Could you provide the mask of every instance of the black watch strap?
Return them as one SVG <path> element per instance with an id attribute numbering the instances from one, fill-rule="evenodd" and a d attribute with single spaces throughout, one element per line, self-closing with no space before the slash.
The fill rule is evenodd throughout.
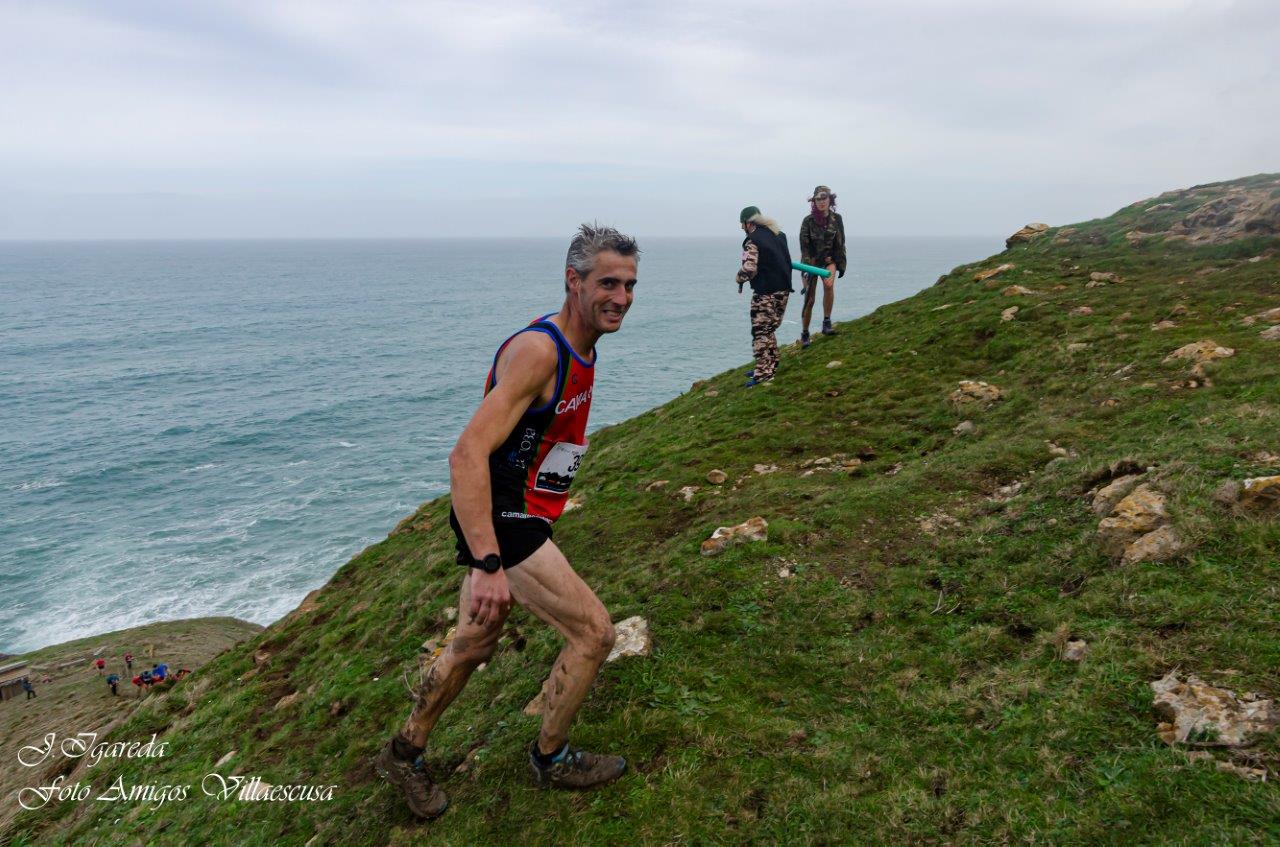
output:
<path id="1" fill-rule="evenodd" d="M 471 563 L 471 567 L 482 570 L 486 573 L 492 574 L 502 569 L 502 562 L 500 556 L 495 553 L 491 553 L 480 559 L 473 559 Z"/>

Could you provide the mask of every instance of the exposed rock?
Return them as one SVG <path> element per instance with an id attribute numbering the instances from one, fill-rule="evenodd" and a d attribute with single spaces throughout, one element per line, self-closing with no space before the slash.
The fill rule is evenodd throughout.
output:
<path id="1" fill-rule="evenodd" d="M 650 492 L 657 491 L 665 487 L 669 484 L 669 480 L 662 479 L 656 480 L 649 483 L 645 486 L 645 491 Z"/>
<path id="2" fill-rule="evenodd" d="M 1068 353 L 1073 353 L 1080 352 L 1088 348 L 1090 344 L 1083 342 L 1074 342 L 1068 344 L 1066 348 Z"/>
<path id="3" fill-rule="evenodd" d="M 1062 658 L 1064 661 L 1079 662 L 1085 658 L 1089 649 L 1087 642 L 1080 639 L 1066 641 L 1062 651 Z"/>
<path id="4" fill-rule="evenodd" d="M 976 431 L 976 426 L 972 421 L 966 420 L 956 425 L 953 429 L 953 434 L 960 436 L 973 435 Z"/>
<path id="5" fill-rule="evenodd" d="M 952 307 L 955 304 L 947 303 L 931 308 L 933 309 L 930 310 L 935 312 L 944 310 Z"/>
<path id="6" fill-rule="evenodd" d="M 1050 454 L 1056 457 L 1069 458 L 1073 458 L 1076 454 L 1072 451 L 1062 447 L 1053 442 L 1046 442 L 1047 448 Z"/>
<path id="7" fill-rule="evenodd" d="M 252 658 L 255 665 L 261 665 L 265 663 L 270 659 L 271 655 L 270 651 L 265 648 L 261 648 L 254 653 Z"/>
<path id="8" fill-rule="evenodd" d="M 618 622 L 614 625 L 616 637 L 615 644 L 606 659 L 606 663 L 612 662 L 624 657 L 649 655 L 652 648 L 649 626 L 647 620 L 639 616 L 633 616 Z"/>
<path id="9" fill-rule="evenodd" d="M 1122 555 L 1122 562 L 1127 565 L 1142 562 L 1161 562 L 1170 560 L 1184 551 L 1185 545 L 1173 527 L 1166 525 L 1144 535 L 1126 547 Z"/>
<path id="10" fill-rule="evenodd" d="M 734 527 L 718 527 L 708 539 L 701 544 L 701 552 L 702 556 L 714 556 L 719 554 L 729 547 L 741 543 L 767 541 L 767 523 L 762 517 L 756 516 Z"/>
<path id="11" fill-rule="evenodd" d="M 1280 475 L 1262 477 L 1246 479 L 1243 484 L 1239 501 L 1241 508 L 1253 510 L 1275 510 L 1280 507 Z"/>
<path id="12" fill-rule="evenodd" d="M 1013 321 L 1019 310 L 1019 306 L 1012 306 L 1001 311 L 1001 320 L 1005 322 Z"/>
<path id="13" fill-rule="evenodd" d="M 1280 710 L 1272 699 L 1262 699 L 1256 694 L 1248 693 L 1237 696 L 1233 691 L 1209 685 L 1194 675 L 1189 675 L 1184 683 L 1178 679 L 1177 670 L 1172 670 L 1164 677 L 1149 684 L 1154 692 L 1153 707 L 1163 722 L 1158 728 L 1159 736 L 1167 743 L 1218 745 L 1232 747 L 1248 746 L 1257 734 L 1275 731 L 1280 724 Z"/>
<path id="14" fill-rule="evenodd" d="M 720 392 L 716 389 L 708 389 L 704 392 L 705 396 L 715 398 L 713 397 L 718 397 Z"/>
<path id="15" fill-rule="evenodd" d="M 1147 484 L 1141 484 L 1120 501 L 1111 512 L 1099 525 L 1097 536 L 1100 544 L 1109 555 L 1121 557 L 1129 545 L 1166 523 L 1168 519 L 1165 496 Z"/>
<path id="16" fill-rule="evenodd" d="M 686 503 L 691 502 L 694 497 L 699 490 L 699 486 L 683 486 L 677 493 Z"/>
<path id="17" fill-rule="evenodd" d="M 983 270 L 974 275 L 975 282 L 984 282 L 1010 270 L 1016 269 L 1016 265 L 1011 263 L 1004 263 L 994 268 Z"/>
<path id="18" fill-rule="evenodd" d="M 764 475 L 777 472 L 781 469 L 777 465 L 773 464 L 766 465 L 764 464 L 755 464 L 753 467 L 754 472 L 758 475 Z"/>
<path id="19" fill-rule="evenodd" d="M 1070 310 L 1070 315 L 1075 316 L 1091 316 L 1095 311 L 1089 306 L 1079 306 Z"/>
<path id="20" fill-rule="evenodd" d="M 1025 296 L 1037 294 L 1035 291 L 1020 285 L 1010 285 L 1001 290 L 1002 296 Z"/>
<path id="21" fill-rule="evenodd" d="M 1234 186 L 1228 187 L 1206 186 L 1184 192 L 1204 198 L 1204 202 L 1190 213 L 1170 226 L 1167 231 L 1173 235 L 1183 236 L 1192 245 L 1219 244 L 1244 237 L 1280 235 L 1280 199 L 1274 194 L 1278 184 L 1274 181 L 1250 186 Z"/>
<path id="22" fill-rule="evenodd" d="M 1198 364 L 1233 356 L 1235 351 L 1220 345 L 1215 341 L 1210 339 L 1187 344 L 1170 353 L 1163 361 L 1167 363 L 1178 360 L 1186 360 Z"/>
<path id="23" fill-rule="evenodd" d="M 989 406 L 1003 398 L 1003 391 L 996 386 L 981 381 L 961 380 L 958 384 L 958 388 L 949 395 L 951 403 L 958 406 L 962 406 L 973 403 L 979 403 L 985 406 Z"/>
<path id="24" fill-rule="evenodd" d="M 1280 307 L 1276 307 L 1259 313 L 1253 317 L 1255 317 L 1262 322 L 1273 323 L 1280 323 Z"/>
<path id="25" fill-rule="evenodd" d="M 549 677 L 543 684 L 537 695 L 526 704 L 522 711 L 524 715 L 533 716 L 537 716 L 542 714 L 545 705 L 545 701 L 551 681 Z"/>
<path id="26" fill-rule="evenodd" d="M 1117 478 L 1094 494 L 1091 507 L 1095 514 L 1102 516 L 1109 514 L 1116 505 L 1136 487 L 1141 478 L 1140 474 L 1131 474 Z"/>
<path id="27" fill-rule="evenodd" d="M 1170 310 L 1170 316 L 1179 316 L 1189 314 L 1189 309 L 1187 305 L 1182 303 L 1178 303 Z"/>
<path id="28" fill-rule="evenodd" d="M 1151 325 L 1151 331 L 1162 331 L 1175 328 L 1178 326 L 1175 322 L 1166 319 Z"/>
<path id="29" fill-rule="evenodd" d="M 295 691 L 279 699 L 273 707 L 273 710 L 280 710 L 285 709 L 292 705 L 298 700 L 301 695 L 301 692 Z"/>
<path id="30" fill-rule="evenodd" d="M 723 471 L 718 469 L 714 469 L 709 471 L 706 477 L 707 481 L 712 484 L 717 485 L 723 484 L 727 479 L 727 474 Z"/>
<path id="31" fill-rule="evenodd" d="M 445 608 L 443 612 L 446 621 L 451 622 L 456 621 L 458 616 L 458 608 L 450 606 Z"/>
<path id="32" fill-rule="evenodd" d="M 1269 328 L 1260 332 L 1259 337 L 1264 340 L 1273 341 L 1280 341 L 1280 324 L 1269 327 Z"/>
<path id="33" fill-rule="evenodd" d="M 573 495 L 566 502 L 563 511 L 567 512 L 582 508 L 584 503 L 584 499 L 582 495 Z"/>
<path id="34" fill-rule="evenodd" d="M 826 368 L 828 369 L 832 369 L 840 367 L 843 363 L 839 360 L 832 360 L 827 363 Z"/>
<path id="35" fill-rule="evenodd" d="M 231 750 L 222 756 L 214 765 L 214 769 L 220 768 L 231 760 L 236 754 L 237 750 Z"/>
<path id="36" fill-rule="evenodd" d="M 1112 283 L 1120 283 L 1123 279 L 1114 272 L 1091 272 L 1089 278 L 1091 282 Z"/>
<path id="37" fill-rule="evenodd" d="M 1006 239 L 1006 248 L 1010 248 L 1016 244 L 1028 242 L 1044 234 L 1049 228 L 1048 224 L 1040 223 L 1029 223 L 1014 233 Z"/>

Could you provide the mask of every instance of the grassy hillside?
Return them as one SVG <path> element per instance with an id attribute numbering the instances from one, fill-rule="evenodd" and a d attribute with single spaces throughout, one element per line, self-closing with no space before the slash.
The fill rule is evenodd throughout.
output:
<path id="1" fill-rule="evenodd" d="M 386 539 L 352 559 L 302 610 L 214 662 L 112 733 L 130 741 L 161 731 L 174 751 L 163 760 L 102 765 L 93 783 L 198 783 L 231 750 L 219 773 L 257 774 L 270 784 L 337 784 L 332 802 L 236 803 L 195 796 L 163 805 L 66 802 L 20 818 L 12 843 L 301 844 L 1280 843 L 1280 788 L 1198 764 L 1158 739 L 1148 684 L 1175 667 L 1237 690 L 1280 695 L 1280 518 L 1221 506 L 1211 496 L 1224 481 L 1280 473 L 1280 344 L 1243 319 L 1280 305 L 1280 231 L 1263 221 L 1219 239 L 1205 234 L 1228 223 L 1184 223 L 1213 202 L 1280 198 L 1280 177 L 1272 175 L 1170 194 L 1067 229 L 1055 228 L 996 257 L 956 269 L 918 296 L 881 308 L 804 351 L 787 349 L 775 386 L 747 391 L 735 369 L 657 409 L 597 434 L 576 490 L 584 502 L 557 525 L 556 540 L 617 618 L 644 614 L 654 635 L 654 654 L 606 666 L 572 733 L 576 744 L 626 755 L 632 766 L 618 785 L 589 794 L 545 793 L 528 784 L 524 752 L 539 723 L 520 710 L 536 693 L 559 645 L 550 632 L 518 611 L 496 658 L 480 671 L 436 732 L 427 760 L 454 800 L 440 822 L 416 825 L 395 792 L 375 777 L 369 760 L 410 707 L 401 673 L 416 673 L 421 644 L 446 632 L 459 581 L 444 499 L 426 504 Z M 1167 495 L 1169 517 L 1187 549 L 1166 562 L 1120 563 L 1099 546 L 1091 492 L 1130 469 Z M 759 515 L 769 521 L 769 539 L 705 558 L 698 546 L 714 529 Z M 1192 374 L 1189 362 L 1163 360 L 1181 346 L 1208 338 L 1236 351 Z M 985 380 L 1004 392 L 989 408 L 949 402 L 960 380 Z M 1272 736 L 1237 756 L 1280 778 L 1280 743 Z M 1062 646 L 1077 637 L 1090 645 L 1083 662 L 1063 661 Z M 850 469 L 805 474 L 823 456 Z M 1016 266 L 982 283 L 974 275 L 1006 262 Z M 729 473 L 723 486 L 707 483 L 712 468 Z M 1002 294 L 1012 284 L 1035 293 Z"/>
<path id="2" fill-rule="evenodd" d="M 175 672 L 182 668 L 197 669 L 214 657 L 260 633 L 263 627 L 227 616 L 176 620 L 135 627 L 46 647 L 8 660 L 29 662 L 26 672 L 38 695 L 29 701 L 20 691 L 15 698 L 0 703 L 0 795 L 6 799 L 0 807 L 0 834 L 21 810 L 16 794 L 21 788 L 48 783 L 17 763 L 19 751 L 23 746 L 38 744 L 47 733 L 54 732 L 61 736 L 83 733 L 109 734 L 132 715 L 135 708 L 167 707 L 167 699 L 157 687 L 145 692 L 131 684 L 132 675 L 163 661 Z M 121 677 L 118 696 L 112 696 L 105 680 L 110 673 Z M 67 773 L 65 760 L 35 773 Z M 135 654 L 132 674 L 127 670 L 123 657 L 127 651 Z M 101 675 L 92 664 L 100 656 L 107 664 Z"/>

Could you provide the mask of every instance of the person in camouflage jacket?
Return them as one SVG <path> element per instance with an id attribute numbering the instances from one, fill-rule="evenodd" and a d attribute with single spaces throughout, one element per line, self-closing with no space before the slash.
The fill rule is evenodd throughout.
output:
<path id="1" fill-rule="evenodd" d="M 741 265 L 736 275 L 739 293 L 748 282 L 753 291 L 750 309 L 752 344 L 755 367 L 750 376 L 748 387 L 770 384 L 778 366 L 779 354 L 776 332 L 783 318 L 791 289 L 791 256 L 785 234 L 780 231 L 775 221 L 761 214 L 757 206 L 748 206 L 740 214 L 740 224 L 745 234 Z"/>
<path id="2" fill-rule="evenodd" d="M 807 346 L 810 342 L 809 328 L 815 299 L 818 279 L 822 279 L 824 292 L 822 334 L 827 335 L 835 334 L 831 322 L 831 314 L 834 303 L 834 285 L 836 278 L 844 275 L 847 265 L 845 234 L 842 216 L 834 210 L 837 196 L 826 185 L 818 185 L 810 198 L 811 212 L 802 222 L 800 234 L 801 262 L 830 270 L 832 274 L 824 279 L 810 274 L 803 274 L 802 345 Z"/>

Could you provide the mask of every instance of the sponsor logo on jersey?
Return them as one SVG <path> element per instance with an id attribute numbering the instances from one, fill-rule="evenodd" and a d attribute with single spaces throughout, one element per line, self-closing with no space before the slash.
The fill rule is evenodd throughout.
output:
<path id="1" fill-rule="evenodd" d="M 555 408 L 556 415 L 572 412 L 579 408 L 589 403 L 592 395 L 592 388 L 590 387 L 584 391 L 580 392 L 570 399 L 560 401 Z"/>

